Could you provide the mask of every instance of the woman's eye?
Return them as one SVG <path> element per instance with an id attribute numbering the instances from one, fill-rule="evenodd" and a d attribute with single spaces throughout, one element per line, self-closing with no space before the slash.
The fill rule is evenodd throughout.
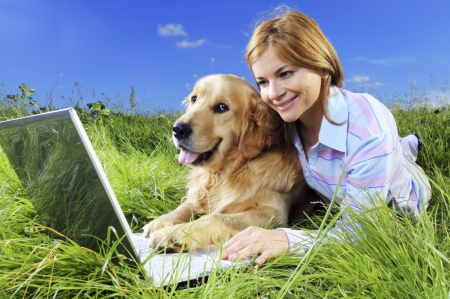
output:
<path id="1" fill-rule="evenodd" d="M 284 71 L 286 72 L 282 72 L 280 75 L 280 78 L 285 78 L 290 76 L 294 73 L 291 71 Z"/>
<path id="2" fill-rule="evenodd" d="M 228 111 L 229 111 L 229 107 L 225 104 L 224 103 L 220 103 L 214 107 L 214 112 L 216 113 L 220 113 L 218 114 L 224 113 Z"/>
<path id="3" fill-rule="evenodd" d="M 267 81 L 265 80 L 260 80 L 262 81 L 258 81 L 257 84 L 259 86 L 263 86 L 267 84 Z"/>
<path id="4" fill-rule="evenodd" d="M 191 103 L 194 104 L 196 102 L 197 98 L 197 96 L 195 95 L 191 97 Z"/>

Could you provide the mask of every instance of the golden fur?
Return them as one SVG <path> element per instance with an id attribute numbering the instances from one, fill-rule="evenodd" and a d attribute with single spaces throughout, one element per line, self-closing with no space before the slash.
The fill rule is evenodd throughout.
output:
<path id="1" fill-rule="evenodd" d="M 286 225 L 289 218 L 297 218 L 312 209 L 311 201 L 317 200 L 313 193 L 307 186 L 304 180 L 295 148 L 291 145 L 280 143 L 280 117 L 262 101 L 259 94 L 248 82 L 233 75 L 211 75 L 199 80 L 186 100 L 186 113 L 175 122 L 174 129 L 178 126 L 191 130 L 189 136 L 180 141 L 174 132 L 173 139 L 175 146 L 197 153 L 203 153 L 215 148 L 214 153 L 208 161 L 193 164 L 188 179 L 186 200 L 176 209 L 155 219 L 144 227 L 144 235 L 149 238 L 149 246 L 153 248 L 162 248 L 167 247 L 174 251 L 203 248 L 220 243 L 250 225 L 264 227 L 271 223 L 277 226 Z"/>

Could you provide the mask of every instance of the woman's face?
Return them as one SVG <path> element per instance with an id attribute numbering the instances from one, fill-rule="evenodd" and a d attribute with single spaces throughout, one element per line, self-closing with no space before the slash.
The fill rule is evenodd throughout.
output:
<path id="1" fill-rule="evenodd" d="M 294 122 L 299 119 L 303 122 L 313 115 L 304 114 L 307 111 L 314 113 L 315 109 L 309 109 L 315 107 L 321 110 L 321 106 L 318 101 L 321 85 L 321 74 L 315 70 L 294 65 L 279 58 L 270 47 L 260 56 L 253 61 L 252 70 L 260 90 L 263 101 L 279 113 L 285 122 Z"/>

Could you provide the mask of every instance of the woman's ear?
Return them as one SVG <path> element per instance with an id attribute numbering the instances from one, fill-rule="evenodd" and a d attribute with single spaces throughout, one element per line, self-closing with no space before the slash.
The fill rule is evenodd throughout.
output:
<path id="1" fill-rule="evenodd" d="M 276 112 L 271 109 L 267 104 L 266 105 L 258 94 L 253 94 L 245 113 L 245 118 L 241 130 L 239 141 L 239 152 L 244 159 L 250 159 L 256 157 L 265 149 L 277 143 L 279 137 L 276 131 L 277 119 L 275 118 Z"/>
<path id="2" fill-rule="evenodd" d="M 324 68 L 322 70 L 322 79 L 326 81 L 330 75 L 330 71 Z"/>

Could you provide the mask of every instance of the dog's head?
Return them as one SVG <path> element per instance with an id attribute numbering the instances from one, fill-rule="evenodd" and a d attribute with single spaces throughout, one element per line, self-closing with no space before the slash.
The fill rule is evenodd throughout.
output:
<path id="1" fill-rule="evenodd" d="M 246 81 L 233 75 L 211 75 L 201 79 L 197 82 L 189 96 L 185 99 L 186 111 L 174 124 L 172 138 L 175 146 L 180 149 L 179 161 L 184 164 L 195 166 L 205 166 L 211 169 L 221 169 L 225 163 L 237 158 L 250 159 L 256 157 L 266 148 L 278 142 L 280 135 L 281 119 L 278 114 L 262 101 L 258 92 Z"/>

